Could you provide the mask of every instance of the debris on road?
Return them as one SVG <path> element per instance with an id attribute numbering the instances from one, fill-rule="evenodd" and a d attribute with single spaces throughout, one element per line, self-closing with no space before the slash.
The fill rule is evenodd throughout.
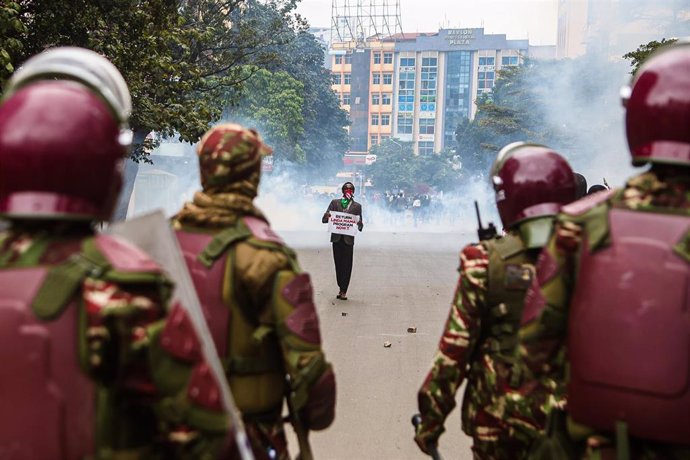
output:
<path id="1" fill-rule="evenodd" d="M 341 316 L 347 316 L 347 312 L 343 312 L 342 311 Z"/>
<path id="2" fill-rule="evenodd" d="M 416 326 L 410 326 L 412 327 L 408 327 L 407 330 L 408 333 L 416 333 L 417 331 L 417 330 Z"/>
<path id="3" fill-rule="evenodd" d="M 383 344 L 384 347 L 386 348 L 390 348 L 392 346 L 391 342 L 387 341 L 386 340 Z"/>

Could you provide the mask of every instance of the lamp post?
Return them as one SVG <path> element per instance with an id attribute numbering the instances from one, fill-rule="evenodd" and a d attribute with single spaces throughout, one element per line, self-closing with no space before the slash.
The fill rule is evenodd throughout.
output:
<path id="1" fill-rule="evenodd" d="M 387 140 L 398 146 L 400 150 L 400 153 L 404 152 L 403 151 L 403 145 L 396 141 L 392 138 L 390 138 Z"/>

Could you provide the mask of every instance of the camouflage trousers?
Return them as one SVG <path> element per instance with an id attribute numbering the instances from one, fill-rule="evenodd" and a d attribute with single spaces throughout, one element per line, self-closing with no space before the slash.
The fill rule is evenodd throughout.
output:
<path id="1" fill-rule="evenodd" d="M 508 435 L 508 430 L 504 423 L 480 410 L 475 419 L 476 424 L 474 428 L 472 452 L 474 460 L 520 460 L 526 458 L 531 443 Z"/>

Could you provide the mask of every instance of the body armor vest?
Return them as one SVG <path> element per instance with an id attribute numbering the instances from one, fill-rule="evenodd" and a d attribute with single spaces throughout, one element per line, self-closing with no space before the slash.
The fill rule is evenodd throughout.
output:
<path id="1" fill-rule="evenodd" d="M 529 256 L 521 239 L 517 236 L 509 234 L 502 238 L 489 240 L 483 243 L 487 249 L 489 259 L 487 293 L 486 297 L 487 311 L 482 317 L 482 332 L 484 339 L 482 347 L 489 353 L 502 360 L 511 362 L 514 358 L 514 350 L 517 343 L 517 334 L 523 309 L 525 293 L 530 285 L 534 274 L 534 261 Z"/>
<path id="2" fill-rule="evenodd" d="M 690 264 L 673 251 L 673 246 L 685 236 L 690 226 L 690 217 L 666 215 L 615 209 L 608 213 L 610 246 L 590 254 L 585 240 L 580 258 L 577 283 L 570 309 L 568 336 L 570 373 L 568 410 L 574 420 L 601 430 L 613 431 L 617 422 L 625 422 L 632 436 L 665 442 L 686 444 L 690 443 L 690 308 L 689 286 Z"/>
<path id="3" fill-rule="evenodd" d="M 87 458 L 94 452 L 95 409 L 95 387 L 80 367 L 77 340 L 78 336 L 79 312 L 74 304 L 68 306 L 57 319 L 40 322 L 33 313 L 31 305 L 45 278 L 47 270 L 42 268 L 0 269 L 0 452 L 0 458 L 72 460 Z"/>
<path id="4" fill-rule="evenodd" d="M 233 245 L 250 237 L 252 232 L 245 232 L 230 238 L 231 242 L 226 246 L 218 257 L 211 261 L 211 265 L 202 262 L 201 254 L 218 240 L 218 234 L 187 231 L 176 231 L 177 236 L 216 346 L 224 366 L 236 405 L 243 415 L 259 414 L 274 410 L 280 410 L 283 397 L 284 376 L 280 346 L 277 342 L 274 334 L 258 337 L 256 333 L 259 328 L 259 310 L 254 311 L 241 304 L 237 298 L 234 261 L 235 253 Z M 226 229 L 225 234 L 235 229 Z"/>

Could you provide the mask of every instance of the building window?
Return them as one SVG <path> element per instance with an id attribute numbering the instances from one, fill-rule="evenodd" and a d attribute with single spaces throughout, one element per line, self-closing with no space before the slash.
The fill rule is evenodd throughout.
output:
<path id="1" fill-rule="evenodd" d="M 426 112 L 435 112 L 436 107 L 437 87 L 437 77 L 438 73 L 437 62 L 437 58 L 422 58 L 420 98 L 420 110 Z"/>
<path id="2" fill-rule="evenodd" d="M 332 78 L 333 84 L 340 85 L 341 83 L 341 74 L 339 73 L 334 73 L 336 74 L 332 74 Z"/>
<path id="3" fill-rule="evenodd" d="M 418 144 L 418 151 L 420 155 L 429 155 L 434 153 L 434 142 L 432 141 L 420 141 Z"/>
<path id="4" fill-rule="evenodd" d="M 493 57 L 479 57 L 479 65 L 481 66 L 486 65 L 491 66 L 495 65 L 495 58 Z"/>
<path id="5" fill-rule="evenodd" d="M 373 76 L 373 84 L 377 85 L 381 83 L 381 74 L 379 73 L 374 73 Z"/>
<path id="6" fill-rule="evenodd" d="M 444 95 L 445 101 L 443 108 L 445 113 L 443 120 L 444 145 L 448 146 L 455 143 L 455 131 L 462 118 L 469 118 L 469 108 L 471 104 L 470 83 L 472 71 L 472 52 L 468 51 L 455 51 L 447 54 L 446 61 L 446 78 Z"/>
<path id="7" fill-rule="evenodd" d="M 435 130 L 435 119 L 420 119 L 419 122 L 419 134 L 434 134 Z"/>
<path id="8" fill-rule="evenodd" d="M 377 114 L 372 114 L 371 117 L 371 125 L 378 126 L 379 124 L 379 115 Z"/>
<path id="9" fill-rule="evenodd" d="M 501 62 L 503 67 L 504 66 L 513 66 L 518 65 L 519 61 L 519 60 L 518 56 L 503 56 Z"/>
<path id="10" fill-rule="evenodd" d="M 384 73 L 383 76 L 383 84 L 386 85 L 391 85 L 392 83 L 392 73 Z"/>
<path id="11" fill-rule="evenodd" d="M 372 94 L 371 100 L 371 104 L 374 105 L 379 105 L 380 103 L 380 95 L 378 94 Z"/>
<path id="12" fill-rule="evenodd" d="M 374 134 L 370 135 L 370 145 L 375 145 L 379 143 L 378 139 L 378 135 Z"/>
<path id="13" fill-rule="evenodd" d="M 415 67 L 415 58 L 401 58 L 400 61 L 400 67 Z"/>
<path id="14" fill-rule="evenodd" d="M 415 92 L 415 72 L 399 72 L 398 95 L 398 112 L 411 112 L 414 110 Z"/>
<path id="15" fill-rule="evenodd" d="M 336 55 L 335 58 L 335 64 L 342 64 L 343 60 L 341 55 Z"/>
<path id="16" fill-rule="evenodd" d="M 391 94 L 387 93 L 383 93 L 382 96 L 381 101 L 382 105 L 391 105 Z"/>
<path id="17" fill-rule="evenodd" d="M 381 135 L 380 138 L 379 137 L 381 143 L 382 143 L 387 140 L 390 139 L 390 135 Z"/>
<path id="18" fill-rule="evenodd" d="M 373 53 L 374 64 L 380 64 L 381 62 L 381 53 Z"/>
<path id="19" fill-rule="evenodd" d="M 393 53 L 387 52 L 385 54 L 384 52 L 383 60 L 384 64 L 392 64 L 393 60 Z"/>
<path id="20" fill-rule="evenodd" d="M 413 130 L 413 114 L 402 113 L 398 115 L 397 124 L 398 129 L 397 130 L 399 134 L 412 134 Z"/>
<path id="21" fill-rule="evenodd" d="M 437 65 L 437 58 L 427 57 L 429 58 L 422 58 L 422 66 L 425 67 L 436 67 Z"/>
<path id="22" fill-rule="evenodd" d="M 351 98 L 350 93 L 343 93 L 342 96 L 342 104 L 345 105 L 350 105 L 351 103 Z"/>
<path id="23" fill-rule="evenodd" d="M 350 85 L 351 83 L 351 74 L 349 73 L 345 73 L 344 76 L 344 84 L 346 85 Z"/>
<path id="24" fill-rule="evenodd" d="M 495 73 L 496 72 L 490 71 L 488 72 L 478 72 L 478 89 L 493 89 Z"/>
<path id="25" fill-rule="evenodd" d="M 347 64 L 351 64 L 352 60 L 352 54 L 346 54 L 344 60 L 344 62 L 347 66 Z"/>
<path id="26" fill-rule="evenodd" d="M 382 114 L 381 117 L 381 125 L 384 126 L 389 126 L 390 124 L 390 114 Z"/>

